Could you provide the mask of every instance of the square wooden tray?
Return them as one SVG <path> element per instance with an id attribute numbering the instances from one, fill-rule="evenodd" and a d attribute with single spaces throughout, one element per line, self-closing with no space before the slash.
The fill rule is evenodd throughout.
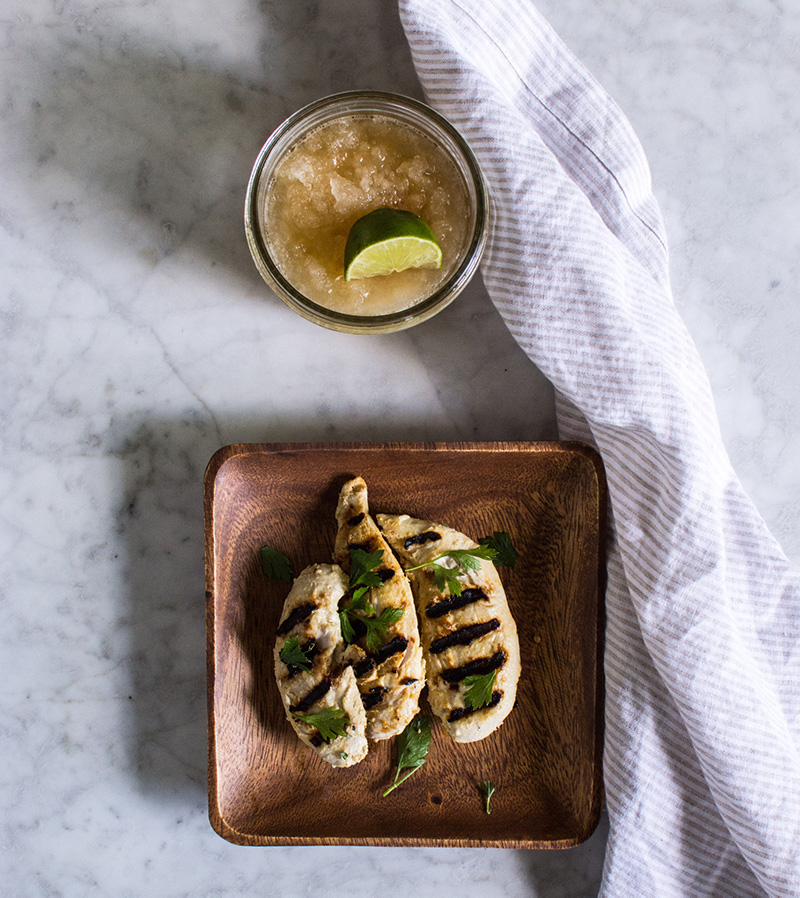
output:
<path id="1" fill-rule="evenodd" d="M 587 839 L 600 815 L 603 702 L 602 653 L 606 495 L 602 462 L 591 448 L 571 443 L 235 444 L 215 453 L 205 477 L 209 791 L 209 816 L 215 831 L 231 842 L 250 845 L 341 844 L 566 848 Z M 522 556 L 514 569 L 500 569 L 520 637 L 522 668 L 516 707 L 499 730 L 483 741 L 459 746 L 435 726 L 427 763 L 388 797 L 381 796 L 394 775 L 395 739 L 373 744 L 366 760 L 350 769 L 333 770 L 297 739 L 284 716 L 273 673 L 274 632 L 290 585 L 267 580 L 260 568 L 259 548 L 266 543 L 285 552 L 298 572 L 309 563 L 330 561 L 336 528 L 334 514 L 339 488 L 349 477 L 361 474 L 367 480 L 372 512 L 406 513 L 449 525 L 476 538 L 501 530 L 509 532 Z M 497 787 L 488 816 L 485 812 L 478 784 L 488 778 Z"/>

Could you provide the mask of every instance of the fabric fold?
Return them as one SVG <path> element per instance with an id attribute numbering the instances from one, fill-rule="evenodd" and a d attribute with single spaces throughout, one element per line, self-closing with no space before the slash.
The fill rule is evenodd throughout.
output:
<path id="1" fill-rule="evenodd" d="M 488 180 L 494 207 L 493 233 L 482 270 L 488 293 L 519 344 L 555 387 L 560 436 L 596 445 L 606 466 L 613 523 L 607 592 L 605 785 L 610 829 L 602 889 L 605 894 L 800 895 L 800 574 L 786 559 L 741 487 L 725 452 L 703 364 L 674 305 L 669 281 L 667 243 L 644 152 L 622 113 L 529 3 L 519 0 L 400 0 L 401 17 L 427 99 L 465 134 Z"/>

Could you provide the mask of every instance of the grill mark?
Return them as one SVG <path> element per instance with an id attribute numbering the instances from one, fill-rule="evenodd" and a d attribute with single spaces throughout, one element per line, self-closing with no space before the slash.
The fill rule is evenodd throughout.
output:
<path id="1" fill-rule="evenodd" d="M 350 623 L 353 629 L 356 639 L 361 639 L 368 633 L 367 625 L 360 619 L 358 615 L 350 616 Z"/>
<path id="2" fill-rule="evenodd" d="M 406 677 L 401 681 L 401 685 L 409 685 L 413 684 L 417 682 L 419 678 L 410 677 Z"/>
<path id="3" fill-rule="evenodd" d="M 433 542 L 441 540 L 441 534 L 434 531 L 426 531 L 410 537 L 405 540 L 404 547 L 408 549 L 414 546 L 423 545 L 429 542 Z"/>
<path id="4" fill-rule="evenodd" d="M 441 677 L 448 683 L 454 683 L 459 682 L 469 676 L 481 676 L 489 673 L 502 667 L 507 659 L 506 653 L 502 650 L 498 650 L 494 655 L 474 660 L 462 666 L 455 668 L 447 669 L 441 672 Z"/>
<path id="5" fill-rule="evenodd" d="M 307 695 L 289 708 L 291 713 L 304 713 L 332 688 L 332 682 L 331 677 L 325 677 L 314 687 L 307 694 Z"/>
<path id="6" fill-rule="evenodd" d="M 361 679 L 377 666 L 394 656 L 405 651 L 408 645 L 408 641 L 405 637 L 397 636 L 381 648 L 377 653 L 371 654 L 352 665 L 356 678 Z"/>
<path id="7" fill-rule="evenodd" d="M 314 660 L 319 653 L 315 640 L 312 639 L 307 641 L 304 645 L 300 646 L 301 651 L 305 652 L 312 669 L 313 669 Z M 302 667 L 291 664 L 288 664 L 288 678 L 291 679 L 304 670 Z"/>
<path id="8" fill-rule="evenodd" d="M 386 687 L 382 686 L 376 686 L 361 695 L 363 705 L 365 710 L 370 710 L 380 703 L 383 699 L 387 691 Z"/>
<path id="9" fill-rule="evenodd" d="M 428 606 L 425 611 L 427 617 L 431 619 L 439 618 L 449 613 L 481 600 L 488 600 L 488 597 L 482 589 L 478 588 L 470 588 L 462 590 L 460 596 L 451 596 L 438 602 L 433 603 Z"/>
<path id="10" fill-rule="evenodd" d="M 502 697 L 502 692 L 494 691 L 489 704 L 476 709 L 466 707 L 460 707 L 451 711 L 447 718 L 448 722 L 455 722 L 484 709 L 494 707 L 499 703 Z"/>
<path id="11" fill-rule="evenodd" d="M 357 679 L 361 679 L 375 667 L 375 662 L 373 658 L 369 656 L 360 660 L 353 665 L 353 670 Z"/>
<path id="12" fill-rule="evenodd" d="M 429 650 L 430 654 L 438 654 L 454 646 L 468 645 L 475 640 L 500 627 L 500 622 L 497 618 L 463 627 L 436 639 L 431 644 Z"/>
<path id="13" fill-rule="evenodd" d="M 317 732 L 312 736 L 310 738 L 310 743 L 315 747 L 320 747 L 325 741 L 321 734 Z"/>
<path id="14" fill-rule="evenodd" d="M 395 575 L 395 570 L 388 568 L 379 570 L 376 572 L 382 583 L 386 583 L 388 580 L 392 579 Z"/>
<path id="15" fill-rule="evenodd" d="M 353 550 L 357 549 L 369 553 L 373 551 L 373 540 L 367 540 L 360 543 L 351 543 L 348 547 L 349 550 Z"/>
<path id="16" fill-rule="evenodd" d="M 408 640 L 402 636 L 396 636 L 388 643 L 381 648 L 374 656 L 376 665 L 381 664 L 389 658 L 401 652 L 405 652 L 408 645 Z"/>
<path id="17" fill-rule="evenodd" d="M 314 603 L 305 603 L 296 607 L 282 623 L 278 627 L 276 631 L 277 636 L 285 635 L 291 631 L 295 625 L 307 619 L 317 607 Z"/>
<path id="18" fill-rule="evenodd" d="M 365 517 L 365 513 L 358 513 L 352 517 L 347 520 L 348 525 L 352 526 L 356 526 L 362 522 Z"/>

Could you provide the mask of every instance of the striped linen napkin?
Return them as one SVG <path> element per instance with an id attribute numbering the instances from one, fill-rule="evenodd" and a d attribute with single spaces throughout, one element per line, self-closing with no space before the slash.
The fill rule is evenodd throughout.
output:
<path id="1" fill-rule="evenodd" d="M 556 388 L 560 436 L 595 444 L 606 465 L 613 521 L 607 587 L 605 792 L 610 828 L 601 893 L 607 896 L 800 895 L 800 572 L 790 565 L 745 494 L 723 447 L 706 373 L 672 301 L 664 230 L 643 151 L 620 111 L 526 0 L 400 0 L 400 12 L 427 100 L 455 124 L 472 145 L 490 185 L 497 220 L 481 272 L 489 294 L 519 344 Z"/>

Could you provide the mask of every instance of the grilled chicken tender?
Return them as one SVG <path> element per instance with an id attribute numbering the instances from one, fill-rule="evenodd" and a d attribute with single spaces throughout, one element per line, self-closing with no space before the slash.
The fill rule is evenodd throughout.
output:
<path id="1" fill-rule="evenodd" d="M 432 710 L 455 741 L 464 743 L 483 739 L 499 727 L 514 705 L 520 669 L 520 653 L 517 632 L 497 570 L 492 562 L 480 560 L 480 569 L 460 575 L 463 593 L 457 597 L 438 590 L 430 567 L 408 572 L 417 606 L 427 673 L 428 699 Z M 442 525 L 401 515 L 377 515 L 376 520 L 405 569 L 429 562 L 450 550 L 477 548 L 478 544 L 464 534 Z M 486 674 L 497 670 L 490 705 L 474 710 L 465 704 L 464 694 L 468 687 L 463 683 L 468 676 Z M 440 564 L 455 567 L 451 559 L 441 559 Z"/>
<path id="2" fill-rule="evenodd" d="M 366 716 L 353 671 L 343 657 L 345 650 L 338 613 L 338 605 L 348 588 L 348 578 L 338 565 L 316 564 L 308 567 L 297 577 L 286 600 L 277 633 L 274 651 L 275 674 L 287 718 L 301 740 L 315 750 L 323 760 L 335 767 L 348 767 L 362 760 L 367 755 Z M 293 713 L 317 713 L 326 708 L 335 708 L 344 711 L 349 717 L 346 734 L 326 742 L 315 727 L 296 718 Z M 311 664 L 311 671 L 283 663 L 280 653 L 288 639 L 295 636 Z"/>
<path id="3" fill-rule="evenodd" d="M 367 716 L 367 739 L 384 740 L 402 732 L 418 711 L 420 693 L 425 684 L 425 670 L 413 597 L 408 580 L 369 513 L 367 488 L 363 479 L 359 477 L 349 481 L 342 487 L 336 512 L 338 527 L 334 552 L 334 560 L 346 570 L 350 569 L 350 548 L 360 548 L 368 552 L 384 551 L 377 572 L 383 582 L 370 590 L 369 599 L 378 616 L 386 608 L 401 608 L 404 614 L 387 628 L 383 646 L 375 653 L 368 652 L 362 639 L 348 649 Z"/>

